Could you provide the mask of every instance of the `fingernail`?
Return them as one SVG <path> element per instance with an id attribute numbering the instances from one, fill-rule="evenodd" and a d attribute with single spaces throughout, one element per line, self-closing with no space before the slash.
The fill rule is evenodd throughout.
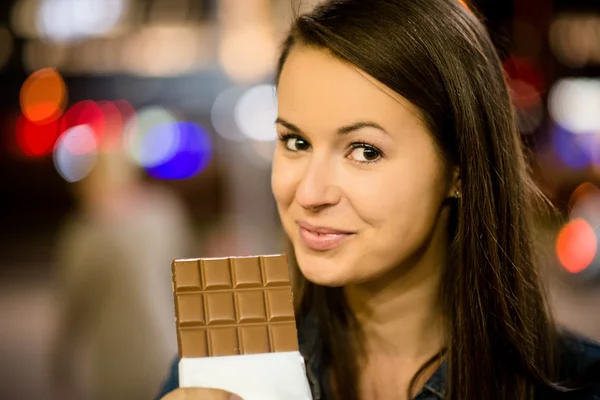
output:
<path id="1" fill-rule="evenodd" d="M 241 397 L 235 394 L 231 394 L 229 398 L 229 400 L 244 400 Z"/>

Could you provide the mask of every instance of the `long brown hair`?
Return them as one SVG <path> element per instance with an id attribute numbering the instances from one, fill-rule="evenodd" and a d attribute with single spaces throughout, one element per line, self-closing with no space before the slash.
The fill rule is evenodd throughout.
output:
<path id="1" fill-rule="evenodd" d="M 530 181 L 500 60 L 486 30 L 475 15 L 455 0 L 330 0 L 311 12 L 297 17 L 285 42 L 278 68 L 280 73 L 291 50 L 298 45 L 322 49 L 366 72 L 417 106 L 447 163 L 460 169 L 462 199 L 452 206 L 449 228 L 452 236 L 450 256 L 444 271 L 439 297 L 447 318 L 445 355 L 448 366 L 446 396 L 449 400 L 470 399 L 533 399 L 534 386 L 541 384 L 549 387 L 556 376 L 556 335 L 535 265 L 532 220 L 533 205 L 544 198 Z M 323 347 L 322 356 L 332 377 L 337 399 L 358 400 L 358 349 L 353 317 L 349 311 L 341 288 L 320 287 L 298 275 L 296 293 L 298 318 L 316 314 Z"/>

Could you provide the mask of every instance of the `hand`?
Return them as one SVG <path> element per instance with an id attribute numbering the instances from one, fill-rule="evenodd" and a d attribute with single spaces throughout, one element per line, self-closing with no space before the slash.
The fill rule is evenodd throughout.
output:
<path id="1" fill-rule="evenodd" d="M 163 397 L 161 400 L 244 400 L 237 395 L 219 389 L 199 388 L 179 388 Z"/>

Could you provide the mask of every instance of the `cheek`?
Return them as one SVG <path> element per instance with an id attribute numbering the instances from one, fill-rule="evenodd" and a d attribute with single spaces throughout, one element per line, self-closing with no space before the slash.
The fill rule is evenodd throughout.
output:
<path id="1" fill-rule="evenodd" d="M 361 181 L 356 174 L 348 179 L 352 179 L 352 185 L 347 185 L 348 198 L 359 217 L 369 225 L 391 236 L 403 235 L 415 231 L 425 231 L 434 223 L 443 199 L 444 191 L 443 171 L 438 165 L 421 163 L 418 171 L 413 167 L 419 163 L 403 162 L 388 165 L 377 173 L 369 174 L 369 178 Z"/>
<path id="2" fill-rule="evenodd" d="M 273 194 L 278 207 L 280 209 L 287 206 L 292 202 L 294 197 L 297 178 L 295 176 L 294 170 L 287 162 L 276 152 L 273 163 L 271 178 L 271 185 Z"/>

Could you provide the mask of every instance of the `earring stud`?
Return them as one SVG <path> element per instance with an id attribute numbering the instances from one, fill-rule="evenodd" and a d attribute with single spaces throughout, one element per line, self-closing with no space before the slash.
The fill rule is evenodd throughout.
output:
<path id="1" fill-rule="evenodd" d="M 457 188 L 455 191 L 455 197 L 458 199 L 460 199 L 461 196 L 459 191 Z"/>

